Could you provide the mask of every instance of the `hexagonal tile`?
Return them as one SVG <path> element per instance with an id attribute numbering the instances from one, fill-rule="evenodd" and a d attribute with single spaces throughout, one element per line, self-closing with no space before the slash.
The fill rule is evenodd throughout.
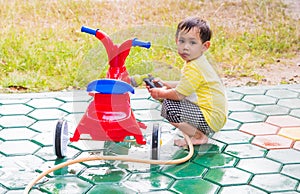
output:
<path id="1" fill-rule="evenodd" d="M 144 100 L 131 100 L 131 108 L 134 110 L 146 110 L 155 109 L 160 106 L 160 103 L 156 101 L 148 100 L 142 99 Z"/>
<path id="2" fill-rule="evenodd" d="M 53 132 L 55 130 L 57 122 L 59 121 L 55 120 L 40 120 L 42 121 L 38 121 L 29 127 L 32 129 L 40 132 Z"/>
<path id="3" fill-rule="evenodd" d="M 300 119 L 298 118 L 287 115 L 288 116 L 271 116 L 267 118 L 266 122 L 271 124 L 276 125 L 280 127 L 296 127 L 300 126 Z"/>
<path id="4" fill-rule="evenodd" d="M 72 127 L 73 126 L 74 127 L 73 130 L 74 133 L 76 127 L 79 123 L 81 120 L 84 114 L 85 113 L 72 113 L 68 115 L 63 118 L 65 120 L 69 122 L 67 123 L 71 125 L 70 130 Z"/>
<path id="5" fill-rule="evenodd" d="M 210 153 L 206 154 L 198 154 L 196 158 L 192 161 L 208 168 L 225 167 L 232 167 L 236 164 L 238 160 L 234 157 L 226 154 L 221 153 L 219 154 L 214 153 Z"/>
<path id="6" fill-rule="evenodd" d="M 63 118 L 66 114 L 67 116 L 67 113 L 61 110 L 57 109 L 36 109 L 30 113 L 29 116 L 36 119 L 37 120 L 43 120 L 58 119 Z"/>
<path id="7" fill-rule="evenodd" d="M 6 191 L 8 190 L 4 189 L 6 188 L 0 187 L 0 193 L 8 193 Z"/>
<path id="8" fill-rule="evenodd" d="M 94 184 L 105 183 L 105 182 L 112 183 L 117 183 L 123 179 L 124 179 L 127 174 L 127 173 L 125 170 L 113 168 L 111 167 L 106 166 L 102 167 L 94 167 L 85 169 L 83 173 L 79 176 L 94 183 Z"/>
<path id="9" fill-rule="evenodd" d="M 163 119 L 163 117 L 161 117 L 160 112 L 161 111 L 155 110 L 138 110 L 134 111 L 134 114 L 137 120 L 142 121 L 162 121 Z"/>
<path id="10" fill-rule="evenodd" d="M 300 163 L 300 151 L 295 150 L 291 149 L 280 149 L 278 150 L 270 150 L 267 155 L 268 158 L 275 160 L 282 163 L 283 164 L 289 164 L 296 163 Z"/>
<path id="11" fill-rule="evenodd" d="M 40 147 L 36 144 L 27 140 L 22 140 L 20 141 L 6 141 L 1 144 L 0 145 L 0 152 L 1 152 L 6 155 L 21 155 L 32 154 L 37 151 Z"/>
<path id="12" fill-rule="evenodd" d="M 4 105 L 0 106 L 0 114 L 3 115 L 17 115 L 26 114 L 33 110 L 34 109 L 30 107 L 23 104 L 11 104 L 9 105 Z"/>
<path id="13" fill-rule="evenodd" d="M 267 193 L 263 191 L 249 185 L 239 185 L 235 186 L 226 186 L 221 188 L 219 194 L 236 194 L 240 193 L 241 194 L 253 194 L 251 193 L 260 194 L 267 194 Z"/>
<path id="14" fill-rule="evenodd" d="M 82 180 L 76 177 L 65 177 L 61 176 L 61 177 L 53 179 L 51 179 L 42 185 L 41 184 L 41 189 L 42 189 L 50 193 L 57 193 L 59 190 L 59 193 L 86 193 L 92 186 L 92 184 Z"/>
<path id="15" fill-rule="evenodd" d="M 237 167 L 245 170 L 252 173 L 252 174 L 271 173 L 276 173 L 280 172 L 281 168 L 281 164 L 271 160 L 264 158 L 251 158 L 247 159 L 241 159 L 238 164 Z"/>
<path id="16" fill-rule="evenodd" d="M 250 184 L 259 188 L 260 188 L 269 192 L 277 192 L 291 190 L 295 190 L 298 183 L 295 179 L 293 179 L 281 174 L 263 174 L 261 175 L 255 175 Z"/>
<path id="17" fill-rule="evenodd" d="M 297 94 L 299 93 L 285 89 L 275 89 L 273 90 L 268 90 L 266 93 L 266 95 L 282 99 L 285 98 L 295 98 L 299 95 Z"/>
<path id="18" fill-rule="evenodd" d="M 187 162 L 187 163 L 180 164 L 176 165 L 172 165 L 164 167 L 161 171 L 163 173 L 175 178 L 175 179 L 188 178 L 198 178 L 202 176 L 205 171 L 206 173 L 206 168 L 204 168 L 204 167 L 194 163 Z"/>
<path id="19" fill-rule="evenodd" d="M 295 177 L 293 178 L 300 180 L 300 164 L 287 164 L 289 165 L 285 165 L 282 170 L 282 173 L 291 177 Z"/>
<path id="20" fill-rule="evenodd" d="M 213 183 L 223 185 L 221 186 L 231 185 L 235 185 L 246 184 L 250 181 L 251 177 L 251 174 L 245 171 L 240 170 L 236 168 L 212 168 L 214 169 L 209 169 L 205 176 L 203 177 L 207 180 L 208 180 Z"/>
<path id="21" fill-rule="evenodd" d="M 228 119 L 225 125 L 221 130 L 234 130 L 239 128 L 240 124 L 239 122 L 234 121 L 230 119 Z"/>
<path id="22" fill-rule="evenodd" d="M 257 122 L 261 122 L 265 121 L 266 117 L 267 119 L 266 115 L 264 115 L 259 113 L 251 112 L 234 112 L 229 115 L 229 117 L 230 119 L 238 121 L 244 123 Z"/>
<path id="23" fill-rule="evenodd" d="M 66 102 L 68 103 L 64 103 L 62 106 L 61 105 L 59 109 L 63 110 L 69 113 L 84 113 L 86 111 L 89 104 L 88 102 Z"/>
<path id="24" fill-rule="evenodd" d="M 299 150 L 300 152 L 300 141 L 296 141 L 294 144 L 293 148 Z"/>
<path id="25" fill-rule="evenodd" d="M 298 127 L 293 127 L 285 128 L 281 128 L 278 134 L 290 139 L 295 140 L 300 140 L 300 126 Z"/>
<path id="26" fill-rule="evenodd" d="M 217 191 L 219 187 L 217 185 L 205 180 L 201 179 L 181 179 L 183 180 L 178 180 L 172 185 L 171 190 L 177 193 L 195 193 L 195 191 L 201 191 L 202 193 L 209 194 L 215 194 Z"/>
<path id="27" fill-rule="evenodd" d="M 218 140 L 222 142 L 227 144 L 244 143 L 249 143 L 253 137 L 254 136 L 238 131 L 221 131 L 219 132 L 214 134 L 212 138 L 216 140 Z"/>
<path id="28" fill-rule="evenodd" d="M 266 154 L 267 150 L 257 146 L 250 144 L 237 144 L 235 145 L 230 145 L 226 147 L 225 152 L 236 157 L 241 158 L 249 158 L 258 157 L 262 157 Z"/>
<path id="29" fill-rule="evenodd" d="M 38 189 L 33 188 L 32 190 L 31 188 L 30 194 L 32 193 L 33 194 L 43 194 L 46 192 L 41 191 Z M 20 194 L 19 191 L 20 190 L 10 190 L 5 194 Z"/>
<path id="30" fill-rule="evenodd" d="M 139 89 L 134 91 L 136 92 L 133 94 L 131 94 L 130 98 L 133 99 L 146 99 L 150 98 L 150 95 L 148 91 L 146 90 L 148 89 Z"/>
<path id="31" fill-rule="evenodd" d="M 20 116 L 4 116 L 0 117 L 0 125 L 3 127 L 27 127 L 34 123 L 36 121 L 33 119 L 23 115 L 18 115 Z"/>
<path id="32" fill-rule="evenodd" d="M 27 101 L 27 105 L 31 106 L 35 108 L 57 108 L 61 106 L 64 102 L 61 101 L 56 99 L 50 98 L 35 98 L 37 99 L 33 99 L 28 102 Z"/>
<path id="33" fill-rule="evenodd" d="M 291 84 L 290 86 L 289 84 L 287 88 L 291 91 L 294 91 L 300 93 L 300 89 L 299 84 L 293 85 L 295 84 Z"/>
<path id="34" fill-rule="evenodd" d="M 261 106 L 256 106 L 254 110 L 256 112 L 257 112 L 268 115 L 268 116 L 279 115 L 284 115 L 289 113 L 290 109 L 288 108 L 277 105 L 259 105 Z"/>
<path id="35" fill-rule="evenodd" d="M 245 96 L 242 100 L 246 102 L 248 102 L 254 105 L 267 105 L 276 104 L 277 100 L 278 99 L 269 96 L 261 95 L 247 95 L 249 96 Z"/>
<path id="36" fill-rule="evenodd" d="M 25 188 L 30 181 L 32 181 L 32 177 L 36 177 L 39 174 L 33 171 L 20 170 L 12 169 L 7 168 L 5 169 L 0 168 L 0 179 L 1 185 L 5 186 L 8 189 L 16 189 L 20 190 Z"/>
<path id="37" fill-rule="evenodd" d="M 300 108 L 300 99 L 298 98 L 295 98 L 291 99 L 280 99 L 277 104 L 283 106 L 290 108 L 297 109 L 295 108 Z"/>
<path id="38" fill-rule="evenodd" d="M 174 180 L 171 178 L 167 176 L 155 172 L 151 172 L 149 173 L 132 173 L 129 177 L 129 178 L 122 182 L 123 185 L 136 191 L 137 192 L 147 192 L 152 191 L 165 189 L 169 188 L 172 184 Z M 140 186 L 143 185 L 142 187 Z"/>
<path id="39" fill-rule="evenodd" d="M 85 166 L 80 163 L 76 163 L 71 165 L 65 166 L 54 171 L 49 173 L 47 176 L 48 177 L 53 177 L 62 175 L 65 176 L 71 176 L 78 175 L 84 168 L 85 170 Z M 41 173 L 46 171 L 53 167 L 61 164 L 67 161 L 68 159 L 66 158 L 62 158 L 64 159 L 57 159 L 50 161 L 45 162 L 41 167 L 36 170 L 36 171 Z"/>
<path id="40" fill-rule="evenodd" d="M 54 131 L 50 132 L 46 132 L 40 133 L 33 138 L 31 140 L 38 144 L 39 145 L 44 146 L 48 146 L 53 145 L 55 140 L 54 137 Z"/>
<path id="41" fill-rule="evenodd" d="M 4 104 L 2 105 L 9 104 L 24 104 L 28 102 L 29 101 L 30 101 L 29 97 L 28 99 L 24 98 L 20 98 L 18 99 L 0 99 L 0 104 Z"/>
<path id="42" fill-rule="evenodd" d="M 86 193 L 89 194 L 93 194 L 108 193 L 106 194 L 115 193 L 121 193 L 132 194 L 136 193 L 132 190 L 121 185 L 108 184 L 108 185 L 103 184 L 99 184 L 94 186 Z"/>
<path id="43" fill-rule="evenodd" d="M 271 192 L 271 194 L 279 194 L 277 193 L 284 194 L 299 194 L 299 192 L 295 191 L 283 191 L 281 192 Z"/>
<path id="44" fill-rule="evenodd" d="M 57 156 L 55 154 L 54 147 L 52 146 L 44 146 L 36 152 L 35 151 L 35 155 L 40 157 L 41 158 L 46 161 L 49 160 L 56 160 L 57 158 Z M 67 147 L 67 153 L 66 151 L 67 156 L 64 158 L 71 159 L 69 158 L 74 158 L 76 156 L 80 153 L 80 151 L 76 149 L 71 147 Z"/>
<path id="45" fill-rule="evenodd" d="M 226 146 L 226 144 L 222 143 L 221 142 L 210 139 L 209 139 L 207 144 L 197 145 L 199 146 L 194 145 L 194 148 L 195 152 L 198 152 L 198 154 L 216 153 L 221 153 L 224 149 Z"/>
<path id="46" fill-rule="evenodd" d="M 41 167 L 44 162 L 42 159 L 36 156 L 32 155 L 24 155 L 20 156 L 12 156 L 0 157 L 1 168 L 5 169 L 9 169 L 17 171 L 34 171 L 39 168 Z"/>
<path id="47" fill-rule="evenodd" d="M 227 90 L 229 91 L 226 91 L 227 96 L 228 100 L 240 100 L 245 96 L 242 94 L 231 91 Z"/>
<path id="48" fill-rule="evenodd" d="M 228 109 L 231 111 L 249 111 L 253 110 L 254 106 L 251 104 L 241 101 L 228 101 Z"/>
<path id="49" fill-rule="evenodd" d="M 30 139 L 36 135 L 38 134 L 38 133 L 34 131 L 27 128 L 6 128 L 0 131 L 0 138 L 4 139 L 5 140 L 19 140 Z"/>
<path id="50" fill-rule="evenodd" d="M 277 149 L 290 148 L 292 145 L 293 141 L 290 139 L 277 135 L 264 135 L 262 136 L 257 136 L 253 139 L 252 144 L 268 149 Z"/>
<path id="51" fill-rule="evenodd" d="M 261 88 L 253 87 L 237 87 L 230 90 L 232 90 L 232 91 L 247 95 L 257 95 L 255 94 L 260 95 L 265 94 L 266 90 Z"/>
<path id="52" fill-rule="evenodd" d="M 300 109 L 294 109 L 296 110 L 292 110 L 290 113 L 290 115 L 296 117 L 300 119 Z"/>
<path id="53" fill-rule="evenodd" d="M 108 143 L 113 143 L 115 142 L 103 141 L 87 141 L 81 140 L 77 142 L 74 142 L 70 143 L 70 147 L 76 148 L 77 149 L 83 151 L 98 150 L 108 148 L 110 149 L 110 146 L 107 146 Z M 87 153 L 85 152 L 84 152 L 85 154 Z"/>
<path id="54" fill-rule="evenodd" d="M 247 123 L 242 125 L 239 130 L 252 135 L 266 135 L 277 134 L 279 127 L 272 125 L 269 124 L 264 122 L 259 122 L 257 123 Z"/>
<path id="55" fill-rule="evenodd" d="M 77 90 L 67 93 L 64 94 L 66 95 L 55 95 L 55 97 L 58 101 L 59 100 L 66 102 L 77 102 L 81 101 L 84 102 L 89 102 L 92 98 L 93 97 L 89 95 L 88 92 L 81 90 Z"/>

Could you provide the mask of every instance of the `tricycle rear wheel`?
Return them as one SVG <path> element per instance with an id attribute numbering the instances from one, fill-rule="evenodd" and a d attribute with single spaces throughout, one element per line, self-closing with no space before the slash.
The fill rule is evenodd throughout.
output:
<path id="1" fill-rule="evenodd" d="M 63 120 L 59 120 L 57 123 L 56 128 L 54 132 L 54 151 L 57 157 L 59 158 L 63 158 L 66 156 L 68 140 L 69 140 L 68 135 L 68 126 L 67 121 Z"/>

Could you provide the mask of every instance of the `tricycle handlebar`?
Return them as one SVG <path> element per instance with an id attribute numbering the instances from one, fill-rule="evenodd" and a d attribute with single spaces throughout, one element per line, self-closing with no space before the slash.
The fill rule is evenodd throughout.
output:
<path id="1" fill-rule="evenodd" d="M 150 42 L 146 42 L 139 40 L 136 38 L 135 37 L 132 41 L 132 46 L 136 46 L 143 47 L 149 49 L 151 47 L 151 43 Z M 81 28 L 81 32 L 83 32 L 93 35 L 97 36 L 96 35 L 96 33 L 98 29 L 95 30 L 85 26 L 82 26 Z"/>
<path id="2" fill-rule="evenodd" d="M 151 47 L 151 43 L 149 42 L 147 42 L 141 41 L 136 38 L 132 40 L 132 46 L 136 46 L 143 47 L 149 49 Z"/>
<path id="3" fill-rule="evenodd" d="M 96 31 L 98 31 L 93 29 L 83 26 L 82 25 L 81 32 L 84 32 L 92 35 L 96 35 Z"/>

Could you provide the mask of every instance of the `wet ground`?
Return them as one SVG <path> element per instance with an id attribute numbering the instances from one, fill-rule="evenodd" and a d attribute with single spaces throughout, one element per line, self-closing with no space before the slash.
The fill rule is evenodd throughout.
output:
<path id="1" fill-rule="evenodd" d="M 300 193 L 300 85 L 290 85 L 245 87 L 228 88 L 229 112 L 229 120 L 220 132 L 215 134 L 206 145 L 196 146 L 193 157 L 187 162 L 177 165 L 155 165 L 118 161 L 95 161 L 78 163 L 55 171 L 51 173 L 34 186 L 30 193 L 177 193 L 231 193 L 284 193 L 289 194 Z M 136 158 L 149 159 L 152 151 L 150 147 L 153 123 L 160 123 L 162 133 L 159 159 L 166 160 L 171 160 L 185 157 L 189 151 L 173 145 L 173 139 L 181 134 L 160 117 L 160 103 L 151 99 L 146 90 L 140 89 L 131 97 L 131 107 L 137 120 L 147 125 L 147 129 L 141 130 L 147 141 L 147 145 L 140 145 L 134 142 L 87 141 L 82 140 L 68 144 L 67 157 L 59 160 L 54 153 L 53 146 L 54 139 L 53 135 L 58 119 L 63 117 L 69 122 L 69 137 L 73 135 L 74 129 L 84 113 L 91 100 L 85 91 L 29 94 L 0 94 L 0 193 L 7 193 L 11 194 L 22 193 L 27 184 L 40 173 L 62 162 L 77 158 L 96 155 L 113 156 L 127 156 Z"/>

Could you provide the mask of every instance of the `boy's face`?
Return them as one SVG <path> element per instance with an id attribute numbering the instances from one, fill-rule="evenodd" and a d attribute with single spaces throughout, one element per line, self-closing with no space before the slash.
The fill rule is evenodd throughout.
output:
<path id="1" fill-rule="evenodd" d="M 210 44 L 209 40 L 203 43 L 202 42 L 199 35 L 199 30 L 196 28 L 192 28 L 189 32 L 185 31 L 179 31 L 178 36 L 176 40 L 177 45 L 178 53 L 182 58 L 183 59 L 188 62 L 193 60 L 199 57 L 209 48 Z"/>

